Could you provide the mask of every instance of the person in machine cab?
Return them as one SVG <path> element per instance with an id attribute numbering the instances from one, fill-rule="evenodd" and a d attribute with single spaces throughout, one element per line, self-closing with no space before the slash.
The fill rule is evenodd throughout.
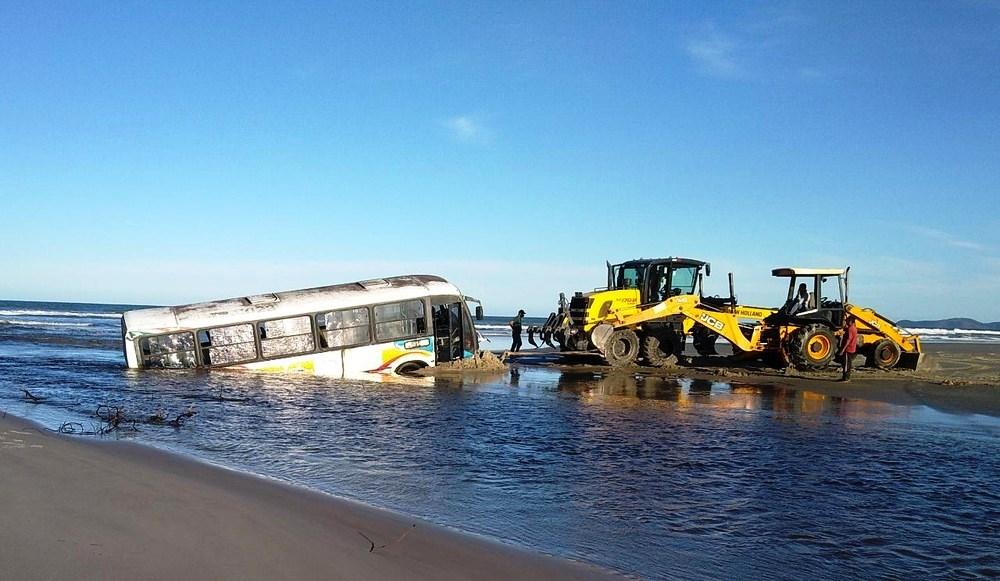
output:
<path id="1" fill-rule="evenodd" d="M 786 311 L 789 316 L 794 315 L 799 312 L 807 309 L 809 304 L 809 295 L 806 283 L 801 283 L 798 288 L 795 296 L 789 300 L 786 306 Z"/>

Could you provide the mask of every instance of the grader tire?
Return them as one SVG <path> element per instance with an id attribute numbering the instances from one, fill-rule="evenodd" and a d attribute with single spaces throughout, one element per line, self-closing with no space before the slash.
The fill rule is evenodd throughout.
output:
<path id="1" fill-rule="evenodd" d="M 826 327 L 822 325 L 809 325 L 794 333 L 788 343 L 788 355 L 791 362 L 797 369 L 806 370 L 816 370 L 827 366 L 833 359 L 836 353 L 837 342 L 832 332 Z"/>
<path id="2" fill-rule="evenodd" d="M 699 354 L 704 356 L 717 355 L 716 342 L 719 336 L 718 333 L 713 332 L 704 327 L 699 325 L 694 330 L 692 334 L 693 338 L 693 345 Z"/>
<path id="3" fill-rule="evenodd" d="M 604 347 L 604 355 L 609 364 L 613 367 L 622 367 L 634 364 L 639 356 L 640 350 L 640 342 L 638 336 L 633 330 L 627 329 L 621 329 L 613 332 L 606 341 Z"/>
<path id="4" fill-rule="evenodd" d="M 882 339 L 876 343 L 871 350 L 871 354 L 866 357 L 866 365 L 884 370 L 889 370 L 896 366 L 900 361 L 902 354 L 900 347 L 895 343 L 889 339 Z"/>
<path id="5" fill-rule="evenodd" d="M 643 344 L 643 354 L 646 361 L 649 365 L 657 367 L 671 367 L 676 366 L 683 351 L 683 344 L 674 334 L 655 334 L 645 337 Z"/>

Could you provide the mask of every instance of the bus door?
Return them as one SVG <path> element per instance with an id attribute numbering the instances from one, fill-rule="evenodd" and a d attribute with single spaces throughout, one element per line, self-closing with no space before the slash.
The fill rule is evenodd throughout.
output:
<path id="1" fill-rule="evenodd" d="M 448 299 L 434 299 L 432 303 L 433 323 L 434 329 L 436 362 L 441 363 L 461 359 L 463 355 L 463 331 L 462 302 Z"/>

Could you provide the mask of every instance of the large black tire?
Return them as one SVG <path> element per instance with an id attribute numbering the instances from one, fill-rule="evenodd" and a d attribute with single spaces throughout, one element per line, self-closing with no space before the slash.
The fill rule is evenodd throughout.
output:
<path id="1" fill-rule="evenodd" d="M 638 336 L 633 330 L 627 329 L 621 329 L 613 332 L 606 341 L 604 347 L 604 355 L 609 364 L 613 367 L 622 367 L 635 364 L 640 352 L 640 342 Z"/>
<path id="2" fill-rule="evenodd" d="M 693 345 L 699 354 L 705 356 L 716 355 L 717 351 L 715 347 L 719 334 L 710 330 L 702 325 L 697 325 L 692 333 Z"/>
<path id="3" fill-rule="evenodd" d="M 801 370 L 814 370 L 823 368 L 830 364 L 836 354 L 837 341 L 832 331 L 824 325 L 815 324 L 804 327 L 793 333 L 787 344 L 787 354 L 792 365 Z"/>
<path id="4" fill-rule="evenodd" d="M 883 339 L 875 343 L 869 354 L 866 354 L 866 365 L 884 370 L 889 370 L 896 366 L 900 361 L 902 354 L 900 347 L 895 343 L 888 339 Z"/>
<path id="5" fill-rule="evenodd" d="M 652 366 L 659 367 L 671 367 L 676 366 L 683 352 L 683 341 L 673 333 L 657 333 L 646 336 L 643 341 L 643 355 L 647 363 Z"/>

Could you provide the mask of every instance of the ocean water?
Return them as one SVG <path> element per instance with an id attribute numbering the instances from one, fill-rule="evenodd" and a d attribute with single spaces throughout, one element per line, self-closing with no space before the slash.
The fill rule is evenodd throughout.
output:
<path id="1" fill-rule="evenodd" d="M 0 409 L 56 428 L 68 421 L 94 427 L 98 405 L 119 406 L 133 417 L 196 411 L 181 428 L 141 424 L 138 431 L 114 435 L 409 514 L 542 552 L 598 564 L 643 578 L 719 579 L 756 578 L 993 578 L 1000 575 L 1000 419 L 978 415 L 953 415 L 922 406 L 903 406 L 759 386 L 626 375 L 565 373 L 526 367 L 468 380 L 438 379 L 425 384 L 342 381 L 306 376 L 217 371 L 135 371 L 124 369 L 117 318 L 124 306 L 0 302 Z M 483 333 L 507 341 L 506 319 L 484 321 Z M 28 403 L 22 388 L 45 401 Z"/>
<path id="2" fill-rule="evenodd" d="M 513 319 L 512 315 L 507 317 L 501 316 L 486 316 L 482 321 L 476 321 L 476 327 L 480 334 L 480 348 L 495 351 L 508 349 L 511 345 L 512 339 L 512 331 L 508 323 Z M 544 324 L 546 318 L 526 317 L 523 319 L 522 342 L 522 350 L 531 350 L 535 348 L 529 342 L 528 328 L 532 326 L 540 326 Z M 538 347 L 546 347 L 536 335 L 534 339 Z"/>

